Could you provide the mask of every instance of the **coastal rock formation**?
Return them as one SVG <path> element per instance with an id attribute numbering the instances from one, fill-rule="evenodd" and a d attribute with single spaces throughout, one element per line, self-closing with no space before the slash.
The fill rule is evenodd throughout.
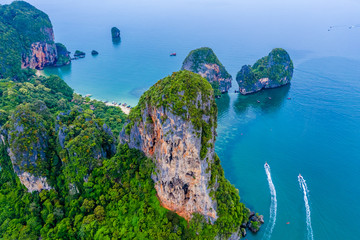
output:
<path id="1" fill-rule="evenodd" d="M 111 32 L 113 40 L 114 39 L 119 39 L 120 37 L 120 30 L 116 27 L 112 27 Z"/>
<path id="2" fill-rule="evenodd" d="M 12 116 L 7 126 L 2 129 L 1 138 L 3 143 L 6 147 L 13 166 L 14 171 L 19 178 L 22 184 L 27 188 L 29 192 L 38 191 L 45 189 L 51 189 L 46 178 L 44 169 L 48 168 L 50 163 L 49 157 L 47 153 L 49 145 L 49 138 L 47 122 L 43 120 L 48 114 L 48 110 L 46 106 L 43 102 L 39 101 L 34 104 L 21 105 L 17 107 L 16 111 Z"/>
<path id="3" fill-rule="evenodd" d="M 91 54 L 94 56 L 99 54 L 99 52 L 95 50 L 92 50 Z"/>
<path id="4" fill-rule="evenodd" d="M 155 159 L 157 169 L 153 177 L 158 196 L 161 202 L 162 206 L 173 211 L 188 220 L 192 217 L 192 213 L 199 213 L 212 221 L 217 220 L 217 204 L 210 196 L 210 192 L 216 190 L 216 185 L 210 186 L 211 173 L 209 169 L 214 160 L 214 147 L 217 111 L 211 86 L 199 75 L 186 71 L 180 71 L 159 81 L 142 95 L 138 106 L 131 111 L 130 116 L 131 121 L 123 129 L 120 136 L 121 143 L 128 143 L 129 147 L 141 150 L 148 156 Z"/>
<path id="5" fill-rule="evenodd" d="M 0 35 L 0 76 L 7 77 L 5 76 L 19 77 L 21 74 L 21 68 L 43 69 L 45 66 L 56 65 L 58 63 L 65 63 L 62 55 L 58 56 L 58 46 L 55 45 L 52 25 L 48 16 L 43 12 L 37 9 L 31 5 L 23 1 L 15 1 L 9 5 L 0 5 Z"/>
<path id="6" fill-rule="evenodd" d="M 199 75 L 183 69 L 159 81 L 142 95 L 137 106 L 131 110 L 128 121 L 124 126 L 119 138 L 121 143 L 144 152 L 146 156 L 152 159 L 156 166 L 152 177 L 158 197 L 162 206 L 189 220 L 195 217 L 197 221 L 205 220 L 218 230 L 215 234 L 217 239 L 238 239 L 247 232 L 242 226 L 246 227 L 249 220 L 250 212 L 241 202 L 237 191 L 225 177 L 219 158 L 214 151 L 217 121 L 217 107 L 215 102 L 213 89 L 207 80 Z M 261 226 L 253 223 L 252 228 Z"/>
<path id="7" fill-rule="evenodd" d="M 44 42 L 34 42 L 36 43 L 32 43 L 29 52 L 26 52 L 22 54 L 22 63 L 21 67 L 23 68 L 42 69 L 46 66 L 50 65 L 54 65 L 57 59 L 57 52 L 55 44 L 51 44 Z"/>
<path id="8" fill-rule="evenodd" d="M 290 83 L 293 73 L 293 64 L 288 53 L 284 49 L 276 48 L 271 51 L 268 56 L 264 57 L 260 59 L 252 66 L 248 65 L 244 65 L 238 73 L 236 79 L 239 86 L 239 90 L 241 94 L 248 94 L 256 92 L 262 90 L 262 89 L 279 87 L 286 84 Z"/>
<path id="9" fill-rule="evenodd" d="M 254 233 L 258 232 L 260 228 L 260 226 L 264 223 L 263 216 L 258 214 L 255 214 L 255 212 L 251 212 L 249 218 L 249 222 L 248 220 L 247 226 L 250 230 L 251 231 Z"/>
<path id="10" fill-rule="evenodd" d="M 74 57 L 84 58 L 86 54 L 85 52 L 78 50 L 76 50 L 74 54 Z"/>
<path id="11" fill-rule="evenodd" d="M 213 87 L 215 91 L 215 95 L 218 96 L 222 93 L 228 92 L 231 86 L 232 77 L 226 70 L 225 68 L 218 59 L 212 49 L 207 47 L 203 47 L 198 49 L 192 50 L 185 59 L 182 66 L 181 70 L 188 70 L 199 74 L 210 82 Z"/>
<path id="12" fill-rule="evenodd" d="M 56 43 L 57 55 L 57 59 L 55 65 L 56 66 L 62 66 L 70 64 L 71 60 L 70 53 L 64 45 L 60 43 Z"/>

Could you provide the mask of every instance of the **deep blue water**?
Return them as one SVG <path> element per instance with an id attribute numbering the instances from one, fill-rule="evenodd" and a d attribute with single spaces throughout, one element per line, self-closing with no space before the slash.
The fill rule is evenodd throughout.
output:
<path id="1" fill-rule="evenodd" d="M 309 201 L 314 239 L 360 239 L 360 188 L 359 184 L 360 166 L 360 27 L 349 29 L 348 26 L 359 24 L 360 3 L 354 0 L 336 1 L 309 0 L 279 1 L 254 0 L 250 1 L 221 0 L 125 1 L 64 1 L 29 0 L 32 4 L 49 14 L 54 25 L 56 40 L 63 43 L 73 52 L 77 49 L 87 52 L 86 58 L 72 62 L 70 66 L 46 69 L 45 74 L 59 74 L 77 93 L 92 94 L 96 99 L 125 102 L 135 105 L 141 93 L 158 80 L 180 69 L 183 60 L 190 50 L 204 46 L 210 46 L 234 78 L 243 64 L 252 64 L 275 47 L 286 48 L 293 59 L 295 70 L 291 85 L 246 96 L 235 94 L 236 82 L 230 92 L 217 101 L 219 110 L 218 131 L 216 150 L 221 159 L 226 176 L 239 190 L 241 198 L 246 205 L 264 215 L 266 224 L 257 235 L 248 234 L 247 239 L 262 239 L 269 219 L 270 193 L 263 164 L 266 160 L 271 166 L 272 179 L 277 193 L 277 220 L 270 239 L 307 239 L 306 216 L 303 195 L 297 179 L 299 172 L 303 175 L 309 189 Z M 122 40 L 120 44 L 112 44 L 110 30 L 111 26 L 118 26 L 121 31 Z M 94 58 L 89 52 L 96 49 L 100 54 Z M 177 57 L 169 57 L 170 52 L 177 52 Z M 347 27 L 337 27 L 327 31 L 333 25 Z"/>

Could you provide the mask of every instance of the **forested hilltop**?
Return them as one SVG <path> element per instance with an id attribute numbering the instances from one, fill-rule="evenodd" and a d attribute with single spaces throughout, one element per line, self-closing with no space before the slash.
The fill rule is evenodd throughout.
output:
<path id="1" fill-rule="evenodd" d="M 252 214 L 240 201 L 237 189 L 226 179 L 218 157 L 214 151 L 216 132 L 217 109 L 212 88 L 208 81 L 195 73 L 180 71 L 159 81 L 141 97 L 139 105 L 131 111 L 129 118 L 117 107 L 107 106 L 103 103 L 77 94 L 58 76 L 35 76 L 35 66 L 28 65 L 0 77 L 0 239 L 237 239 L 246 234 L 245 227 L 257 232 L 262 221 L 262 216 Z M 17 11 L 17 4 L 22 10 L 24 5 L 32 9 L 32 5 L 22 2 L 17 2 L 11 6 L 19 18 L 27 11 Z M 5 62 L 22 63 L 17 54 L 6 57 Z M 190 158 L 185 148 L 192 152 Z M 178 169 L 174 164 L 185 167 Z"/>

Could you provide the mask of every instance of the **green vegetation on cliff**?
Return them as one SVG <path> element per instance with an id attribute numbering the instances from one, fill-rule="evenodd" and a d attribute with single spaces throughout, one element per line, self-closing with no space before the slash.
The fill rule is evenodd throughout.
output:
<path id="1" fill-rule="evenodd" d="M 129 119 L 132 121 L 126 126 L 128 135 L 130 130 L 136 120 L 139 120 L 144 109 L 150 106 L 158 108 L 161 107 L 171 111 L 174 115 L 181 116 L 184 120 L 189 118 L 196 130 L 202 130 L 202 141 L 201 158 L 205 158 L 206 150 L 208 146 L 207 142 L 212 138 L 212 127 L 216 128 L 217 120 L 217 107 L 213 95 L 213 90 L 209 82 L 199 75 L 186 70 L 183 70 L 172 74 L 172 75 L 160 80 L 142 95 L 137 106 L 130 111 Z M 202 104 L 206 102 L 210 102 L 208 109 L 202 110 Z M 203 115 L 209 115 L 210 118 L 209 123 L 203 120 Z M 197 95 L 201 92 L 201 96 Z M 202 97 L 199 100 L 198 97 Z"/>
<path id="2" fill-rule="evenodd" d="M 31 44 L 35 42 L 44 42 L 52 44 L 52 25 L 47 15 L 43 12 L 39 10 L 27 3 L 22 1 L 15 1 L 9 5 L 0 5 L 0 77 L 11 77 L 22 78 L 24 75 L 21 70 L 21 59 L 29 54 Z"/>
<path id="3" fill-rule="evenodd" d="M 289 82 L 292 77 L 293 71 L 293 63 L 288 53 L 284 49 L 280 48 L 275 48 L 266 56 L 260 59 L 252 66 L 248 65 L 243 67 L 238 73 L 236 78 L 238 82 L 241 81 L 240 86 L 246 88 L 251 88 L 260 79 L 264 78 L 268 78 L 276 84 L 282 84 L 282 79 L 286 78 Z"/>
<path id="4" fill-rule="evenodd" d="M 62 66 L 68 64 L 70 61 L 70 57 L 69 53 L 67 49 L 64 45 L 60 43 L 56 43 L 56 47 L 58 56 L 56 63 L 56 66 Z"/>
<path id="5" fill-rule="evenodd" d="M 203 47 L 191 51 L 185 59 L 183 63 L 187 62 L 191 57 L 191 63 L 192 61 L 193 65 L 191 70 L 194 72 L 198 72 L 201 65 L 202 64 L 216 64 L 218 65 L 223 78 L 230 78 L 231 76 L 226 70 L 225 68 L 219 60 L 211 48 L 207 47 Z"/>
<path id="6" fill-rule="evenodd" d="M 265 78 L 267 77 L 273 80 L 278 81 L 283 78 L 286 77 L 291 78 L 290 71 L 283 66 L 284 65 L 284 61 L 289 61 L 289 56 L 287 52 L 283 49 L 279 48 L 274 48 L 269 54 L 269 55 L 258 60 L 252 67 L 253 72 L 256 78 Z M 293 69 L 293 64 L 291 60 L 290 61 L 290 69 Z"/>
<path id="7" fill-rule="evenodd" d="M 199 75 L 186 70 L 182 70 L 160 80 L 141 96 L 138 106 L 132 109 L 129 116 L 130 122 L 126 127 L 129 135 L 133 126 L 143 120 L 144 113 L 149 108 L 165 109 L 173 114 L 181 117 L 185 120 L 191 121 L 196 129 L 201 131 L 201 143 L 200 158 L 204 158 L 209 147 L 208 143 L 212 136 L 214 129 L 211 127 L 216 127 L 217 106 L 214 100 L 212 88 L 208 81 Z M 227 239 L 234 233 L 240 231 L 240 225 L 248 220 L 248 210 L 240 200 L 238 191 L 225 177 L 218 157 L 215 153 L 215 158 L 207 170 L 211 172 L 211 179 L 209 183 L 209 189 L 215 189 L 211 191 L 210 196 L 217 201 L 217 213 L 219 217 L 214 224 L 207 224 L 203 216 L 196 214 L 190 222 L 190 229 L 194 229 L 199 235 L 190 235 L 192 239 L 214 239 L 217 235 L 222 239 Z M 202 119 L 204 115 L 211 119 L 207 122 Z M 209 102 L 209 108 L 201 109 Z M 146 123 L 151 123 L 152 119 L 146 119 Z M 217 189 L 215 184 L 218 185 Z"/>

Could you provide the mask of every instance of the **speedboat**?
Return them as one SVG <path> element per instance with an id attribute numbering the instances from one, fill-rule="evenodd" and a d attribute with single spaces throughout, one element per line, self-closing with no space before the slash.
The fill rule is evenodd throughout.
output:
<path id="1" fill-rule="evenodd" d="M 267 162 L 265 162 L 265 166 L 267 166 L 268 168 L 269 164 L 268 166 Z"/>
<path id="2" fill-rule="evenodd" d="M 176 53 L 171 53 L 170 56 L 176 56 Z"/>

